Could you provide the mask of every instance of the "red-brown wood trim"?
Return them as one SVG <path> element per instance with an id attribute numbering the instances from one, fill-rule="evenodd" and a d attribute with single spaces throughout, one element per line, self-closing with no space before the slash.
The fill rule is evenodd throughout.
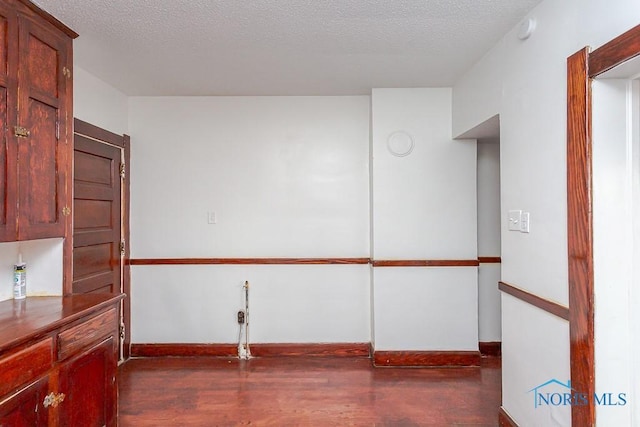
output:
<path id="1" fill-rule="evenodd" d="M 479 262 L 476 258 L 472 260 L 374 260 L 371 262 L 373 267 L 474 267 L 479 266 Z"/>
<path id="2" fill-rule="evenodd" d="M 143 259 L 139 258 L 127 260 L 130 265 L 224 265 L 253 264 L 258 265 L 262 264 L 277 265 L 287 265 L 291 264 L 314 265 L 337 264 L 369 264 L 369 258 L 149 258 Z"/>
<path id="3" fill-rule="evenodd" d="M 370 343 L 285 343 L 281 344 L 273 343 L 259 344 L 249 344 L 252 357 L 292 357 L 297 356 L 320 357 L 347 357 L 370 358 Z M 198 356 L 221 357 L 237 357 L 238 348 L 237 344 L 188 344 L 173 343 L 169 344 L 131 344 L 131 357 L 191 357 Z"/>
<path id="4" fill-rule="evenodd" d="M 475 367 L 480 365 L 481 356 L 479 351 L 375 351 L 373 355 L 373 362 L 376 367 L 394 366 L 395 367 L 448 367 L 452 366 L 467 367 Z"/>
<path id="5" fill-rule="evenodd" d="M 497 256 L 498 257 L 478 257 L 478 261 L 480 264 L 487 263 L 501 263 L 501 257 Z"/>
<path id="6" fill-rule="evenodd" d="M 593 78 L 640 54 L 640 25 L 638 25 L 595 50 L 588 55 L 588 77 Z"/>
<path id="7" fill-rule="evenodd" d="M 321 357 L 349 357 L 370 358 L 370 343 L 296 343 L 292 344 L 288 343 L 265 343 L 263 344 L 257 343 L 255 344 L 250 344 L 250 349 L 252 357 L 285 357 L 298 356 Z"/>
<path id="8" fill-rule="evenodd" d="M 130 174 L 128 169 L 130 164 L 130 136 L 125 134 L 122 138 L 124 145 L 123 149 L 124 153 L 124 160 L 127 170 L 125 170 L 125 176 L 122 189 L 123 193 L 122 208 L 123 217 L 122 222 L 123 233 L 125 242 L 125 249 L 123 271 L 123 292 L 127 295 L 123 301 L 123 319 L 125 327 L 125 332 L 123 356 L 126 361 L 130 356 L 131 336 L 131 282 L 130 267 L 128 261 L 130 257 Z"/>
<path id="9" fill-rule="evenodd" d="M 220 357 L 237 357 L 238 353 L 238 344 L 185 344 L 173 343 L 171 344 L 131 344 L 131 357 L 193 357 L 197 356 Z"/>
<path id="10" fill-rule="evenodd" d="M 377 260 L 373 261 L 368 258 L 136 258 L 127 260 L 128 265 L 214 265 L 259 264 L 278 265 L 298 264 L 307 265 L 344 264 L 353 264 L 362 265 L 371 263 L 375 267 L 476 267 L 482 262 L 489 262 L 493 263 L 500 262 L 500 257 L 483 257 L 488 261 L 472 260 Z"/>
<path id="11" fill-rule="evenodd" d="M 540 309 L 566 320 L 570 320 L 570 311 L 568 307 L 553 301 L 541 297 L 507 283 L 503 282 L 499 282 L 498 289 L 516 298 Z"/>
<path id="12" fill-rule="evenodd" d="M 493 342 L 479 342 L 479 351 L 482 356 L 491 357 L 501 357 L 501 341 L 495 341 Z"/>
<path id="13" fill-rule="evenodd" d="M 119 135 L 74 117 L 74 132 L 78 134 L 86 136 L 124 149 L 126 144 L 123 135 Z M 130 137 L 125 135 L 126 139 Z"/>
<path id="14" fill-rule="evenodd" d="M 501 427 L 519 427 L 517 423 L 515 422 L 502 406 L 499 409 L 498 417 L 499 425 Z"/>
<path id="15" fill-rule="evenodd" d="M 65 189 L 66 207 L 71 208 L 71 214 L 65 217 L 65 229 L 63 245 L 63 272 L 62 295 L 67 296 L 72 294 L 73 270 L 73 230 L 74 174 L 73 164 L 74 154 L 74 137 L 73 126 L 66 120 L 64 140 L 66 144 L 66 158 L 64 162 L 63 170 L 67 171 L 67 175 L 65 178 Z M 66 85 L 65 101 L 66 103 L 66 110 L 69 114 L 73 114 L 73 83 L 71 82 Z M 69 47 L 67 54 L 67 62 L 66 67 L 72 70 L 73 62 L 73 48 Z"/>
<path id="16" fill-rule="evenodd" d="M 48 22 L 68 36 L 73 39 L 77 38 L 79 36 L 78 34 L 52 15 L 39 7 L 33 3 L 29 0 L 18 0 L 23 4 L 29 8 L 34 14 L 42 18 Z"/>
<path id="17" fill-rule="evenodd" d="M 589 51 L 587 47 L 568 58 L 567 65 L 567 194 L 568 276 L 570 319 L 570 359 L 572 388 L 591 397 L 595 394 L 594 292 L 592 202 L 591 89 L 591 81 L 588 76 Z M 590 399 L 587 405 L 572 405 L 572 425 L 581 426 L 595 426 L 595 403 Z"/>

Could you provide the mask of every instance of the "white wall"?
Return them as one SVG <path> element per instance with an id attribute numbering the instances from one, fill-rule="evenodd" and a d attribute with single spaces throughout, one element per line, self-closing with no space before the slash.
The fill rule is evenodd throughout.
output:
<path id="1" fill-rule="evenodd" d="M 374 89 L 372 94 L 373 200 L 373 251 L 377 260 L 392 259 L 477 259 L 476 236 L 476 144 L 470 141 L 452 141 L 451 136 L 451 89 Z M 373 270 L 374 318 L 375 350 L 478 350 L 477 267 L 441 268 L 407 267 L 379 268 Z M 407 157 L 394 157 L 387 148 L 387 137 L 399 129 L 413 136 L 415 147 Z"/>
<path id="2" fill-rule="evenodd" d="M 505 67 L 505 42 L 502 38 L 480 61 L 455 84 L 452 97 L 453 108 L 452 113 L 452 133 L 455 138 L 468 131 L 475 128 L 497 114 L 501 111 L 501 98 Z"/>
<path id="3" fill-rule="evenodd" d="M 131 98 L 129 119 L 132 142 L 131 179 L 131 249 L 133 258 L 178 257 L 369 257 L 369 96 L 352 97 L 249 97 Z M 188 266 L 132 267 L 132 338 L 134 342 L 234 342 L 238 339 L 235 312 L 242 307 L 240 285 L 250 280 L 251 342 L 370 342 L 369 267 L 365 265 L 345 266 Z M 208 211 L 216 212 L 217 224 L 207 224 Z"/>
<path id="4" fill-rule="evenodd" d="M 73 78 L 74 86 L 74 117 L 110 131 L 117 134 L 124 134 L 128 132 L 128 113 L 127 96 L 118 90 L 76 65 L 74 65 L 74 74 Z"/>
<path id="5" fill-rule="evenodd" d="M 543 297 L 568 305 L 567 267 L 566 196 L 566 58 L 586 45 L 598 46 L 637 24 L 640 19 L 640 3 L 634 0 L 619 0 L 614 2 L 599 0 L 585 2 L 578 0 L 557 1 L 545 0 L 528 15 L 537 20 L 537 29 L 527 41 L 516 38 L 517 27 L 508 34 L 454 86 L 454 132 L 459 135 L 489 117 L 500 114 L 501 152 L 502 279 Z M 508 310 L 503 296 L 503 403 L 516 422 L 523 426 L 549 425 L 548 414 L 528 408 L 532 404 L 526 391 L 556 375 L 568 379 L 569 342 L 564 328 L 544 328 L 532 311 Z M 508 209 L 520 209 L 531 212 L 531 233 L 506 232 L 506 215 Z M 516 337 L 524 334 L 525 324 L 535 345 L 546 349 L 555 346 L 553 356 L 542 361 Z M 493 78 L 501 75 L 501 83 L 497 86 Z M 517 373 L 523 371 L 529 372 L 528 379 Z M 473 101 L 484 98 L 487 103 Z"/>
<path id="6" fill-rule="evenodd" d="M 137 266 L 132 268 L 132 342 L 139 343 L 233 343 L 238 341 L 237 310 L 244 309 L 242 285 L 246 279 L 250 282 L 250 342 L 269 343 L 370 342 L 369 283 L 368 265 L 261 266 Z"/>
<path id="7" fill-rule="evenodd" d="M 495 257 L 501 255 L 500 240 L 500 143 L 499 138 L 477 140 L 477 191 L 478 257 Z M 478 314 L 479 318 L 478 333 L 480 342 L 493 342 L 501 340 L 501 297 L 498 288 L 501 272 L 501 264 L 486 263 L 479 266 L 478 271 Z"/>
<path id="8" fill-rule="evenodd" d="M 62 259 L 63 239 L 55 238 L 29 241 L 0 243 L 0 278 L 0 301 L 7 300 L 13 298 L 13 268 L 18 259 L 18 254 L 21 253 L 23 261 L 27 264 L 27 296 L 49 296 L 62 295 Z"/>
<path id="9" fill-rule="evenodd" d="M 567 406 L 544 406 L 534 407 L 534 393 L 529 390 L 551 379 L 556 379 L 564 383 L 569 379 L 570 373 L 569 359 L 566 355 L 566 344 L 569 340 L 569 324 L 565 320 L 541 310 L 507 294 L 502 294 L 502 386 L 503 406 L 520 427 L 571 426 L 571 408 Z M 527 362 L 527 366 L 522 366 L 523 360 Z"/>

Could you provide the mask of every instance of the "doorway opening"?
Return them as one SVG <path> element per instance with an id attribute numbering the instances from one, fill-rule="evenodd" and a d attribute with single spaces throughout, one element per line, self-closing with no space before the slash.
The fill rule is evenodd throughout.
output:
<path id="1" fill-rule="evenodd" d="M 500 207 L 500 139 L 498 130 L 498 136 L 477 139 L 477 242 L 479 266 L 478 271 L 478 327 L 479 349 L 483 355 L 501 355 L 501 295 L 497 285 L 501 278 L 501 230 Z"/>

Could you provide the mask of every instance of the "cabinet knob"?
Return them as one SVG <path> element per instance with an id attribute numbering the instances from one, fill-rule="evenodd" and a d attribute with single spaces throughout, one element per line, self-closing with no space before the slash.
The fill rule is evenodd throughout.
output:
<path id="1" fill-rule="evenodd" d="M 50 392 L 45 398 L 43 402 L 44 407 L 46 408 L 50 406 L 54 408 L 64 401 L 65 397 L 66 397 L 64 393 L 57 393 Z"/>

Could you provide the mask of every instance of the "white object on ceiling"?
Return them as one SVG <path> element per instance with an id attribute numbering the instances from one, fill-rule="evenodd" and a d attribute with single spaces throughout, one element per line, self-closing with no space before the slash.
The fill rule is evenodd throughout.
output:
<path id="1" fill-rule="evenodd" d="M 532 35 L 535 30 L 536 26 L 536 21 L 532 18 L 528 18 L 522 22 L 519 26 L 517 35 L 519 39 L 523 41 L 527 39 Z"/>
<path id="2" fill-rule="evenodd" d="M 34 0 L 37 4 L 80 34 L 74 45 L 77 65 L 129 95 L 348 95 L 369 94 L 372 87 L 449 87 L 542 0 L 248 0 Z"/>

